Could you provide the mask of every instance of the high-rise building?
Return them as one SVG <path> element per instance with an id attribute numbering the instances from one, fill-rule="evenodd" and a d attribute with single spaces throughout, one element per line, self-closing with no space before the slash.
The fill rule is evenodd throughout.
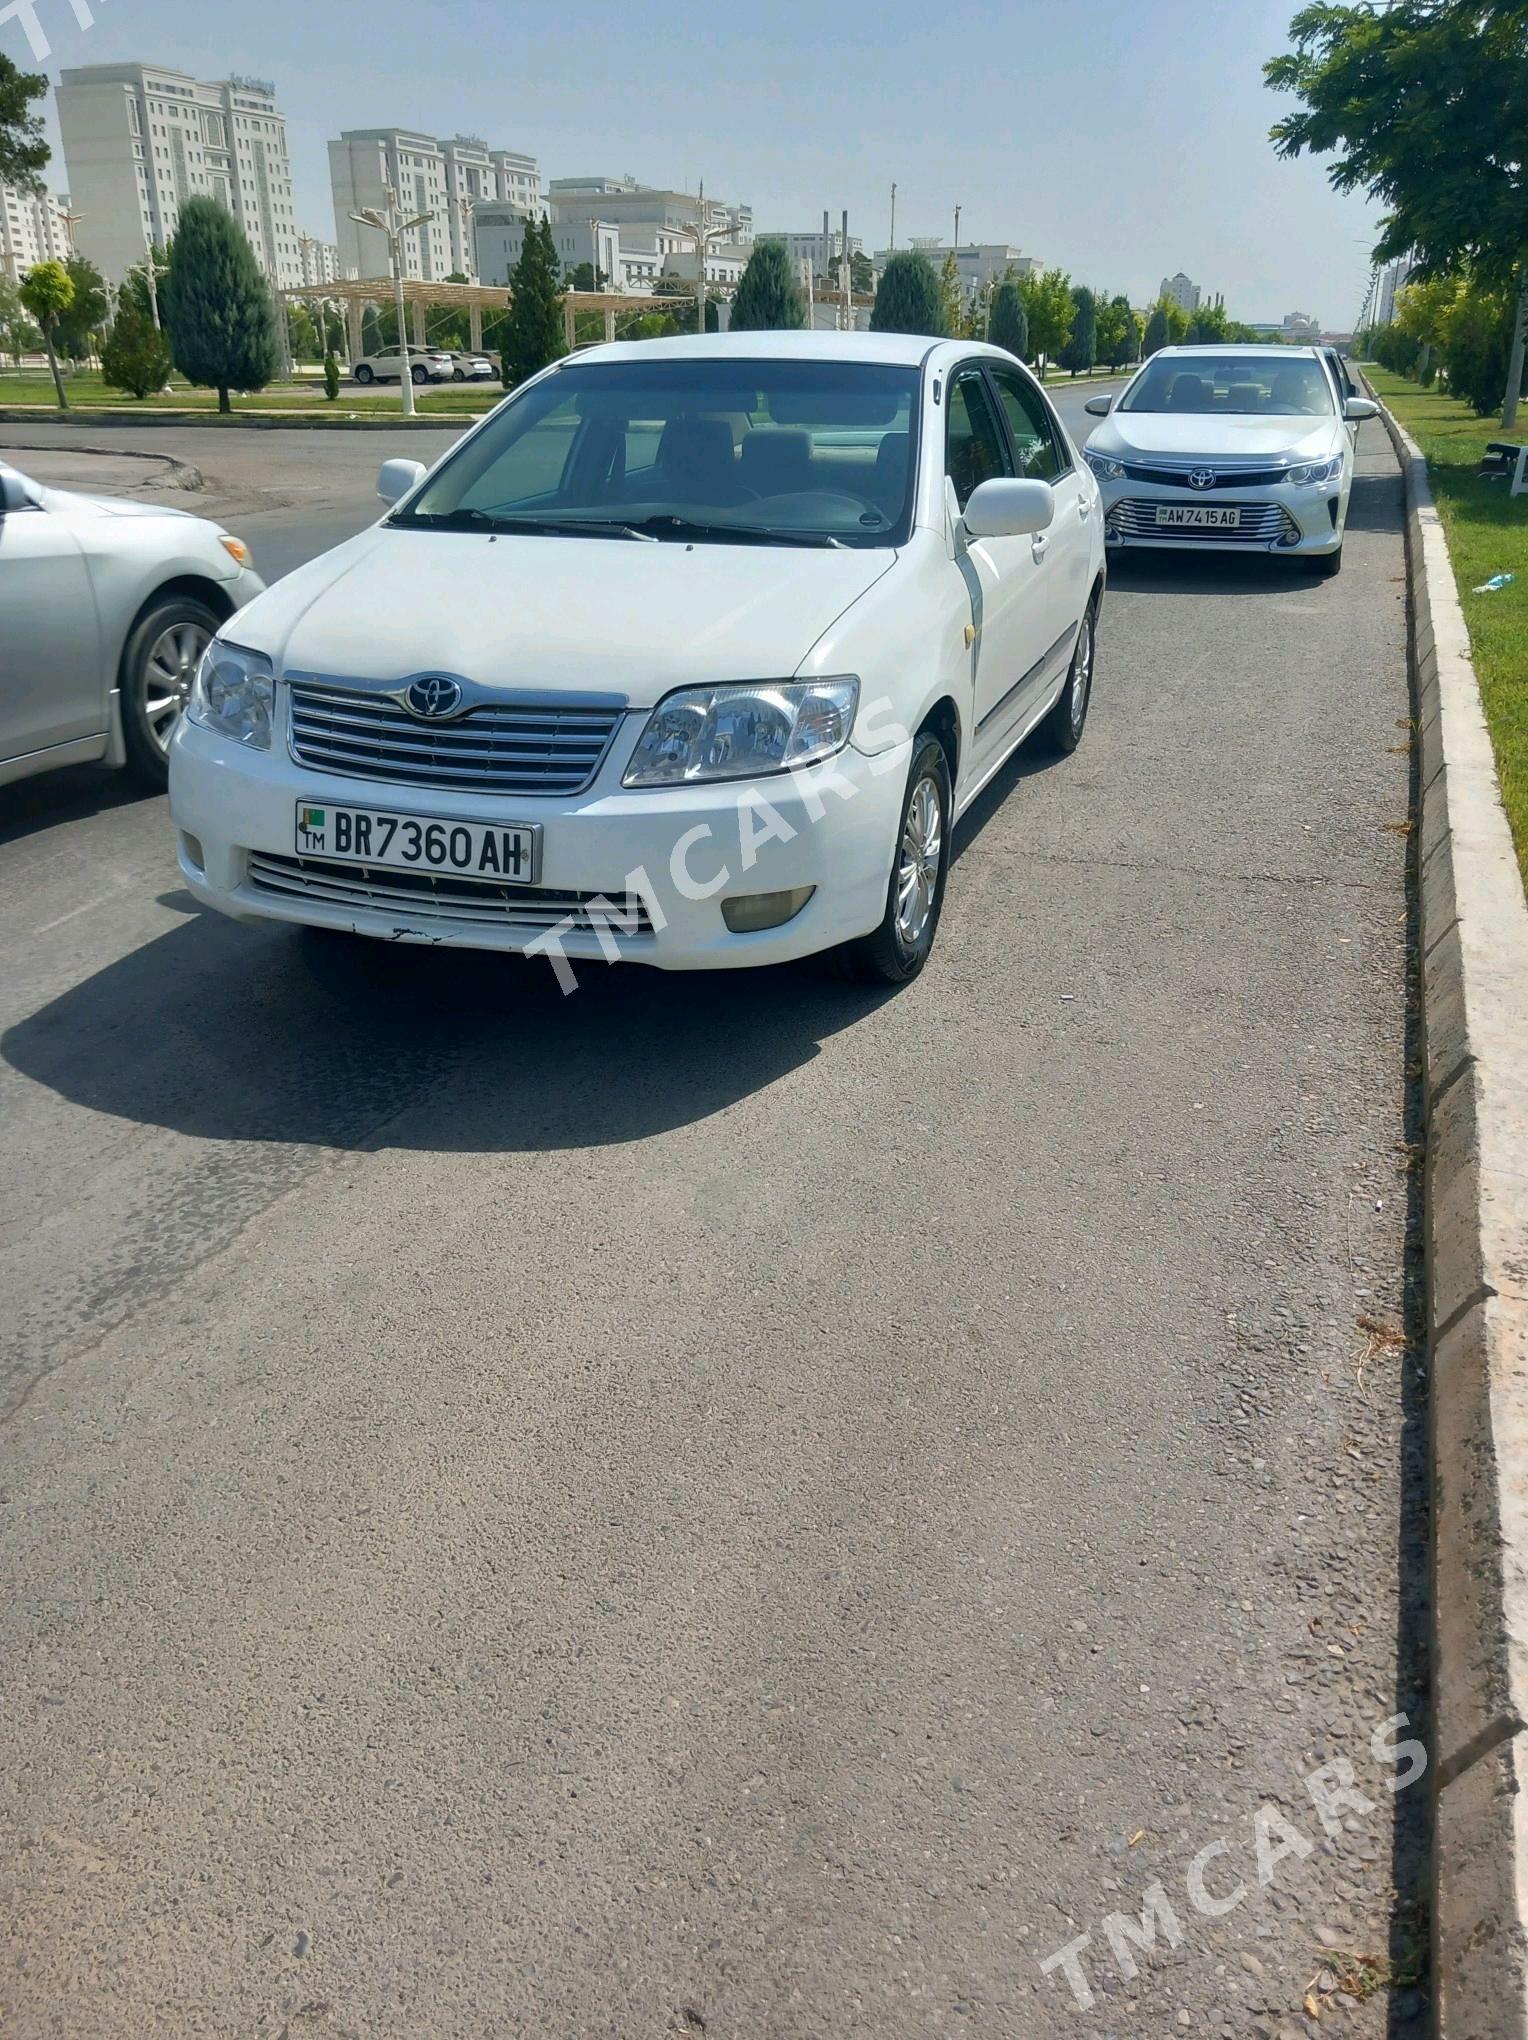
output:
<path id="1" fill-rule="evenodd" d="M 224 204 L 241 225 L 263 270 L 279 286 L 301 282 L 301 265 L 284 120 L 275 104 L 274 86 L 265 81 L 238 76 L 207 84 L 178 71 L 136 63 L 98 65 L 62 71 L 56 95 L 72 204 L 79 218 L 75 245 L 113 281 L 143 259 L 147 243 L 165 244 L 173 235 L 181 206 L 191 196 L 209 195 Z"/>
<path id="2" fill-rule="evenodd" d="M 334 243 L 322 241 L 304 233 L 299 236 L 299 280 L 303 285 L 318 286 L 343 280 L 344 273 L 341 268 L 337 248 Z"/>
<path id="3" fill-rule="evenodd" d="M 0 275 L 14 282 L 36 264 L 50 260 L 65 261 L 73 253 L 66 216 L 67 202 L 46 189 L 34 194 L 0 182 Z"/>
<path id="4" fill-rule="evenodd" d="M 414 130 L 382 128 L 345 131 L 328 145 L 339 263 L 345 273 L 367 279 L 389 274 L 388 242 L 379 230 L 355 222 L 350 215 L 363 210 L 386 211 L 390 187 L 404 216 L 431 215 L 426 223 L 403 236 L 402 257 L 405 276 L 437 282 L 453 274 L 475 275 L 473 207 L 490 202 L 510 207 L 526 218 L 540 209 L 540 179 L 536 158 L 522 152 L 490 148 L 481 138 L 462 135 L 441 139 Z"/>
<path id="5" fill-rule="evenodd" d="M 1388 264 L 1380 272 L 1374 323 L 1381 325 L 1391 324 L 1395 316 L 1397 291 L 1405 285 L 1412 267 L 1412 256 L 1406 255 Z"/>
<path id="6" fill-rule="evenodd" d="M 1181 271 L 1170 277 L 1164 277 L 1159 290 L 1159 298 L 1165 298 L 1187 314 L 1192 314 L 1200 308 L 1202 301 L 1202 289 Z"/>

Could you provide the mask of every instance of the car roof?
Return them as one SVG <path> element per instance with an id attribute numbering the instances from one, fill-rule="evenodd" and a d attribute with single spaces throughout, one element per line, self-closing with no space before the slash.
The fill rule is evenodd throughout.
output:
<path id="1" fill-rule="evenodd" d="M 655 358 L 737 360 L 745 359 L 832 360 L 916 367 L 928 359 L 932 350 L 952 347 L 961 352 L 1002 352 L 973 344 L 951 343 L 927 335 L 793 330 L 767 330 L 606 343 L 580 350 L 569 362 L 651 360 Z"/>
<path id="2" fill-rule="evenodd" d="M 1271 339 L 1266 342 L 1240 343 L 1213 343 L 1171 344 L 1158 349 L 1151 359 L 1167 354 L 1175 356 L 1208 356 L 1223 357 L 1227 355 L 1250 354 L 1264 355 L 1274 353 L 1294 359 L 1315 358 L 1324 351 L 1321 346 L 1312 344 L 1287 345 Z"/>

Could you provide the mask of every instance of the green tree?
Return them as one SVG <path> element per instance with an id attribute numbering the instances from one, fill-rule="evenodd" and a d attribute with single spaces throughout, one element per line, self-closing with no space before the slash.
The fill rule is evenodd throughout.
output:
<path id="1" fill-rule="evenodd" d="M 333 402 L 337 399 L 340 387 L 340 374 L 337 360 L 332 347 L 328 347 L 324 355 L 323 362 L 323 379 L 325 401 Z"/>
<path id="2" fill-rule="evenodd" d="M 1513 328 L 1513 309 L 1508 290 L 1484 288 L 1472 279 L 1459 289 L 1446 319 L 1442 345 L 1450 392 L 1470 403 L 1478 415 L 1486 416 L 1497 408 L 1507 383 Z M 1521 367 L 1517 394 L 1521 396 Z"/>
<path id="3" fill-rule="evenodd" d="M 36 321 L 42 333 L 60 410 L 69 409 L 55 344 L 55 334 L 59 320 L 67 313 L 73 301 L 74 285 L 64 265 L 56 261 L 48 261 L 31 268 L 22 280 L 19 293 L 22 304 Z"/>
<path id="4" fill-rule="evenodd" d="M 559 280 L 560 269 L 549 220 L 527 224 L 520 258 L 511 277 L 512 298 L 503 354 L 503 381 L 511 388 L 559 359 L 566 351 Z"/>
<path id="5" fill-rule="evenodd" d="M 1058 356 L 1069 340 L 1075 310 L 1070 277 L 1058 267 L 1043 271 L 1033 271 L 1023 278 L 1020 287 L 1025 306 L 1031 355 L 1036 360 Z"/>
<path id="6" fill-rule="evenodd" d="M 1107 299 L 1102 292 L 1097 296 L 1096 333 L 1098 359 L 1116 370 L 1136 357 L 1140 339 L 1140 328 L 1127 298 L 1119 294 Z"/>
<path id="7" fill-rule="evenodd" d="M 1523 0 L 1398 0 L 1381 10 L 1370 0 L 1310 0 L 1290 22 L 1291 50 L 1264 66 L 1268 85 L 1296 96 L 1304 106 L 1275 124 L 1271 139 L 1286 158 L 1309 152 L 1333 156 L 1328 175 L 1337 191 L 1363 190 L 1386 210 L 1374 256 L 1383 262 L 1414 252 L 1417 272 L 1426 277 L 1466 270 L 1483 289 L 1510 291 L 1515 307 L 1504 375 L 1503 425 L 1515 424 L 1528 330 L 1528 7 Z"/>
<path id="8" fill-rule="evenodd" d="M 1396 294 L 1395 323 L 1402 333 L 1418 342 L 1418 358 L 1415 365 L 1418 380 L 1430 381 L 1434 370 L 1433 355 L 1445 342 L 1451 317 L 1461 289 L 1461 280 L 1452 275 L 1417 280 L 1402 287 Z"/>
<path id="9" fill-rule="evenodd" d="M 1022 360 L 1028 356 L 1028 334 L 1027 319 L 1018 285 L 1010 272 L 1000 282 L 994 295 L 989 316 L 987 338 L 994 345 L 1001 347 Z"/>
<path id="10" fill-rule="evenodd" d="M 1148 358 L 1170 343 L 1170 329 L 1164 304 L 1159 300 L 1151 312 L 1145 330 L 1143 351 Z"/>
<path id="11" fill-rule="evenodd" d="M 176 366 L 191 383 L 217 389 L 219 413 L 231 411 L 230 392 L 261 390 L 274 378 L 279 358 L 272 294 L 241 228 L 224 206 L 209 197 L 192 197 L 183 203 L 162 296 L 164 323 Z"/>
<path id="12" fill-rule="evenodd" d="M 384 351 L 381 326 L 377 307 L 367 304 L 362 309 L 361 332 L 362 353 L 367 356 L 373 356 Z"/>
<path id="13" fill-rule="evenodd" d="M 1074 377 L 1079 373 L 1091 371 L 1097 356 L 1096 305 L 1094 294 L 1087 286 L 1077 286 L 1072 291 L 1073 316 L 1070 335 L 1058 358 Z"/>
<path id="14" fill-rule="evenodd" d="M 23 73 L 10 59 L 0 52 L 0 185 L 10 184 L 30 193 L 38 188 L 41 173 L 51 154 L 43 136 L 42 119 L 31 110 L 33 102 L 45 97 L 48 81 L 42 74 Z"/>
<path id="15" fill-rule="evenodd" d="M 24 312 L 16 285 L 4 274 L 0 272 L 0 352 L 10 353 L 19 368 L 21 356 L 28 344 L 36 344 L 30 337 L 37 333 L 34 325 Z M 40 341 L 40 334 L 35 337 Z"/>
<path id="16" fill-rule="evenodd" d="M 732 303 L 731 330 L 794 330 L 806 326 L 806 307 L 790 267 L 789 258 L 783 241 L 765 240 L 756 244 L 739 282 Z"/>
<path id="17" fill-rule="evenodd" d="M 294 361 L 307 361 L 319 359 L 322 351 L 316 327 L 311 314 L 304 304 L 299 302 L 290 304 L 288 314 L 291 352 Z"/>
<path id="18" fill-rule="evenodd" d="M 909 333 L 943 337 L 946 331 L 940 281 L 927 257 L 915 249 L 893 253 L 881 275 L 869 324 L 872 331 Z"/>
<path id="19" fill-rule="evenodd" d="M 875 289 L 875 273 L 871 259 L 861 251 L 852 251 L 850 258 L 850 287 L 853 294 L 868 295 Z M 842 255 L 833 255 L 827 264 L 827 281 L 832 289 L 841 289 L 839 280 L 842 266 Z"/>
<path id="20" fill-rule="evenodd" d="M 85 362 L 94 350 L 96 338 L 108 322 L 111 308 L 109 292 L 104 278 L 96 265 L 75 254 L 63 263 L 75 289 L 71 306 L 56 322 L 55 339 L 61 353 L 73 363 Z"/>
<path id="21" fill-rule="evenodd" d="M 140 401 L 163 388 L 172 366 L 169 346 L 163 333 L 156 327 L 146 308 L 142 307 L 125 291 L 118 304 L 115 318 L 103 344 L 101 359 L 103 380 L 112 388 L 126 390 Z"/>
<path id="22" fill-rule="evenodd" d="M 952 247 L 946 253 L 938 276 L 943 333 L 954 338 L 963 333 L 965 321 L 965 295 L 955 252 Z"/>

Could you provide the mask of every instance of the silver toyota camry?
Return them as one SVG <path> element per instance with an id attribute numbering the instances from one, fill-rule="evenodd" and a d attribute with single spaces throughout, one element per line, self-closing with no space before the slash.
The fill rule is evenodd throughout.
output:
<path id="1" fill-rule="evenodd" d="M 151 785 L 165 784 L 169 743 L 207 643 L 226 619 L 264 589 L 243 542 L 207 519 L 169 508 L 46 488 L 0 461 L 0 785 L 60 766 L 99 760 L 129 767 Z"/>

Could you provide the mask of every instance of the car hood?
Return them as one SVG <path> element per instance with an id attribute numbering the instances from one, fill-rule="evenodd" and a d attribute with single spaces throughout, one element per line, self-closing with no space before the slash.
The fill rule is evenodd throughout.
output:
<path id="1" fill-rule="evenodd" d="M 646 708 L 677 685 L 791 676 L 826 629 L 894 564 L 893 548 L 815 549 L 413 531 L 377 526 L 284 578 L 237 616 L 237 642 L 269 655 L 279 671 L 394 683 L 424 671 L 442 671 L 489 687 L 625 694 L 633 708 Z"/>
<path id="2" fill-rule="evenodd" d="M 141 503 L 130 499 L 104 497 L 50 488 L 40 492 L 48 508 L 65 516 L 152 517 L 183 519 L 196 517 L 196 513 L 156 504 Z"/>
<path id="3" fill-rule="evenodd" d="M 1313 459 L 1333 445 L 1339 426 L 1335 417 L 1263 416 L 1213 416 L 1184 413 L 1112 412 L 1088 441 L 1092 450 L 1124 458 L 1145 455 L 1200 456 L 1217 459 L 1267 458 L 1287 453 Z"/>

